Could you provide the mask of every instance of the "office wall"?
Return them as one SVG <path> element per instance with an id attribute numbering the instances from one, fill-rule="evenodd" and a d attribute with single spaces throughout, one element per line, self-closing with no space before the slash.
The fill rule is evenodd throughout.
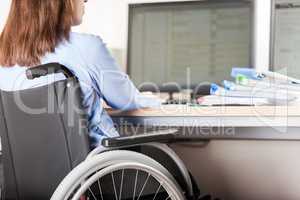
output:
<path id="1" fill-rule="evenodd" d="M 2 30 L 4 25 L 5 25 L 5 23 L 9 10 L 10 4 L 10 0 L 1 0 L 0 3 L 0 33 L 1 31 Z"/>
<path id="2" fill-rule="evenodd" d="M 269 69 L 270 63 L 270 43 L 271 31 L 270 33 L 271 27 L 271 10 L 272 0 L 255 0 L 255 24 L 254 43 L 254 47 L 253 49 L 254 53 L 253 63 L 256 68 L 263 71 Z"/>
<path id="3" fill-rule="evenodd" d="M 75 28 L 74 31 L 93 33 L 101 36 L 108 45 L 119 62 L 125 69 L 126 57 L 127 35 L 127 13 L 128 11 L 127 6 L 129 3 L 144 2 L 176 1 L 180 1 L 181 0 L 90 0 L 86 6 L 86 13 L 84 23 L 80 26 Z M 269 50 L 270 28 L 270 12 L 271 0 L 255 0 L 256 4 L 256 21 L 255 44 L 254 42 L 255 51 L 253 64 L 259 69 L 267 69 L 269 64 Z M 8 12 L 10 0 L 0 0 L 0 31 L 4 24 Z"/>

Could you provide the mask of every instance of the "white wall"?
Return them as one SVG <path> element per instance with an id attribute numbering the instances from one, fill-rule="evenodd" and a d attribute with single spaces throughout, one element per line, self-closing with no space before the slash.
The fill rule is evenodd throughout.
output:
<path id="1" fill-rule="evenodd" d="M 127 40 L 127 22 L 128 4 L 136 2 L 160 2 L 161 0 L 90 0 L 86 5 L 86 13 L 84 23 L 80 26 L 75 28 L 74 31 L 93 33 L 101 36 L 110 48 L 113 49 L 113 52 L 120 64 L 124 66 L 125 64 Z M 256 0 L 256 14 L 255 23 L 257 28 L 255 32 L 255 41 L 254 45 L 255 49 L 254 60 L 253 65 L 259 69 L 267 69 L 269 65 L 270 18 L 270 14 L 271 0 Z M 0 0 L 0 31 L 3 26 L 9 9 L 9 4 L 10 0 Z M 162 0 L 164 1 L 179 1 L 181 0 Z"/>
<path id="2" fill-rule="evenodd" d="M 0 3 L 0 33 L 2 29 L 5 24 L 6 19 L 9 11 L 10 4 L 10 0 L 1 0 Z"/>
<path id="3" fill-rule="evenodd" d="M 272 0 L 256 0 L 255 3 L 255 29 L 254 38 L 255 36 L 254 43 L 254 59 L 253 63 L 256 68 L 261 71 L 268 70 L 270 65 L 270 44 L 271 38 L 270 40 L 271 32 L 271 10 Z"/>

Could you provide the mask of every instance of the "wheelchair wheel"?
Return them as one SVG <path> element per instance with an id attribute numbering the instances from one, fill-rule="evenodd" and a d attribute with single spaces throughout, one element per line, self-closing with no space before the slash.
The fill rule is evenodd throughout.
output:
<path id="1" fill-rule="evenodd" d="M 58 187 L 50 200 L 184 200 L 185 198 L 182 190 L 171 174 L 160 164 L 154 160 L 142 154 L 134 152 L 117 150 L 103 153 L 99 155 L 95 156 L 91 159 L 87 160 L 74 169 L 62 182 Z"/>

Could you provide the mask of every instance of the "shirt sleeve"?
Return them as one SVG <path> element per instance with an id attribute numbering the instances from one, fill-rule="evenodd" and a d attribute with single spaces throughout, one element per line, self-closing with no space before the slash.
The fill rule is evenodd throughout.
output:
<path id="1" fill-rule="evenodd" d="M 96 36 L 92 36 L 92 41 L 88 42 L 89 46 L 84 53 L 87 64 L 88 72 L 92 79 L 94 89 L 98 92 L 108 105 L 116 109 L 127 110 L 143 108 L 150 107 L 158 107 L 162 104 L 158 99 L 144 96 L 139 92 L 130 79 L 127 74 L 121 71 L 120 68 L 109 52 L 106 46 L 103 42 L 101 38 Z"/>

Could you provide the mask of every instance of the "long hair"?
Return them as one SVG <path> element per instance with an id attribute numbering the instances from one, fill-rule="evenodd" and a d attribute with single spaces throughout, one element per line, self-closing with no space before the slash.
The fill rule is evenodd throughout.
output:
<path id="1" fill-rule="evenodd" d="M 74 6 L 72 0 L 12 0 L 9 16 L 5 26 L 0 37 L 0 66 L 7 66 L 5 67 L 13 66 L 17 64 L 21 66 L 28 66 L 28 67 L 39 64 L 42 56 L 49 52 L 54 52 L 57 45 L 64 40 L 68 40 L 73 20 Z"/>

